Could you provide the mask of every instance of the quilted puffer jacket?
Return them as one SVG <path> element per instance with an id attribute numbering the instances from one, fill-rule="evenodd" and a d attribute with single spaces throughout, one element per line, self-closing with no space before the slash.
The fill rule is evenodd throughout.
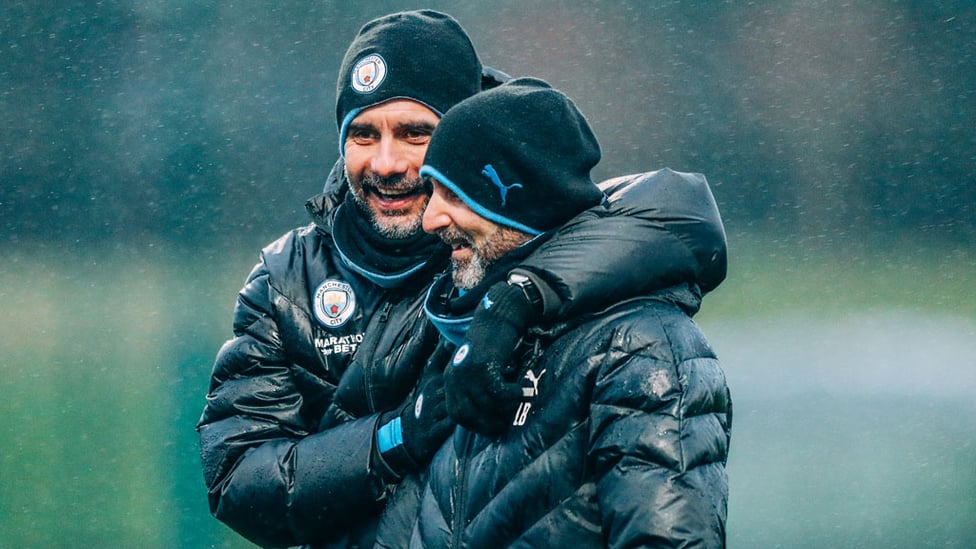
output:
<path id="1" fill-rule="evenodd" d="M 398 407 L 414 388 L 421 367 L 438 339 L 422 311 L 422 301 L 434 273 L 425 271 L 395 287 L 381 288 L 348 267 L 332 245 L 332 228 L 337 198 L 345 193 L 338 165 L 331 189 L 308 203 L 314 223 L 289 233 L 266 248 L 239 295 L 234 315 L 234 337 L 221 348 L 215 360 L 207 402 L 198 426 L 203 468 L 212 514 L 248 539 L 262 546 L 359 546 L 371 544 L 380 512 L 397 487 L 371 460 L 378 414 Z M 663 171 L 615 180 L 606 185 L 610 206 L 592 208 L 559 231 L 523 263 L 559 295 L 552 316 L 570 316 L 599 304 L 605 296 L 636 295 L 683 280 L 699 280 L 704 287 L 716 287 L 726 275 L 725 237 L 710 190 L 702 176 Z M 603 250 L 599 265 L 592 261 Z"/>
<path id="2" fill-rule="evenodd" d="M 699 287 L 691 281 L 643 297 L 620 301 L 606 300 L 602 312 L 574 315 L 548 327 L 535 329 L 522 343 L 519 375 L 524 395 L 506 433 L 493 439 L 459 427 L 433 459 L 425 481 L 404 488 L 388 509 L 378 532 L 381 547 L 469 548 L 524 547 L 725 547 L 728 486 L 725 468 L 731 436 L 732 408 L 730 392 L 717 357 L 692 318 L 702 303 Z M 435 282 L 431 295 L 445 294 L 450 282 L 447 275 Z M 702 272 L 703 279 L 720 280 L 724 273 Z M 596 253 L 587 264 L 604 265 L 602 253 Z M 629 268 L 640 270 L 644 260 L 635 258 Z"/>
<path id="3" fill-rule="evenodd" d="M 676 287 L 651 297 L 625 301 L 597 315 L 533 334 L 522 367 L 524 397 L 507 432 L 496 440 L 459 428 L 434 458 L 422 492 L 410 543 L 381 527 L 381 546 L 441 548 L 552 547 L 724 547 L 728 490 L 725 463 L 728 455 L 732 417 L 730 394 L 717 358 L 690 316 L 699 300 L 693 288 Z"/>

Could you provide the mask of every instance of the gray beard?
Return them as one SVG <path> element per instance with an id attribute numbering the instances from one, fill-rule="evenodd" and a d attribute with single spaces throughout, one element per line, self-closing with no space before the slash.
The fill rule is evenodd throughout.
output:
<path id="1" fill-rule="evenodd" d="M 471 259 L 463 262 L 459 262 L 452 259 L 452 275 L 455 286 L 460 289 L 465 290 L 469 290 L 477 286 L 484 278 L 487 272 L 494 262 L 486 261 L 480 254 L 473 254 Z"/>
<path id="2" fill-rule="evenodd" d="M 470 259 L 465 261 L 457 261 L 452 258 L 452 278 L 456 287 L 463 290 L 469 290 L 477 286 L 485 277 L 499 259 L 522 244 L 531 239 L 531 235 L 503 226 L 497 226 L 497 230 L 479 248 L 472 248 L 472 253 Z M 446 229 L 441 231 L 441 238 L 448 237 L 445 241 L 459 240 L 459 234 L 464 234 L 454 229 Z"/>
<path id="3" fill-rule="evenodd" d="M 367 204 L 363 202 L 359 196 L 354 193 L 352 195 L 357 206 L 364 214 L 376 231 L 383 237 L 395 240 L 405 239 L 417 235 L 422 229 L 422 216 L 416 216 L 408 221 L 402 214 L 403 212 L 396 211 L 392 213 L 402 215 L 378 215 L 369 208 Z"/>

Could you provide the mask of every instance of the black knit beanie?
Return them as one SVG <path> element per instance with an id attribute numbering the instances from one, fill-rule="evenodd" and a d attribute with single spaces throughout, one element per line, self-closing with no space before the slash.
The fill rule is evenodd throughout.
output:
<path id="1" fill-rule="evenodd" d="M 347 50 L 342 61 L 337 84 L 336 116 L 340 135 L 339 147 L 343 151 L 348 124 L 363 110 L 390 100 L 403 98 L 418 101 L 441 115 L 458 102 L 481 91 L 482 65 L 467 34 L 457 21 L 447 14 L 428 10 L 395 13 L 378 18 L 364 25 Z"/>
<path id="2" fill-rule="evenodd" d="M 589 125 L 572 100 L 543 81 L 533 78 L 519 78 L 477 95 L 460 103 L 444 115 L 434 132 L 420 174 L 432 177 L 458 195 L 475 213 L 491 221 L 535 235 L 560 226 L 578 213 L 601 202 L 604 195 L 591 179 L 590 170 L 601 160 L 600 148 Z"/>

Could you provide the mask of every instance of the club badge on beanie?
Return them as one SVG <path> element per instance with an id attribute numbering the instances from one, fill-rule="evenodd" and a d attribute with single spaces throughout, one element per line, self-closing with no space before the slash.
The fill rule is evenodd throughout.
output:
<path id="1" fill-rule="evenodd" d="M 431 10 L 400 12 L 384 16 L 366 23 L 349 46 L 341 63 L 337 85 L 336 116 L 342 154 L 349 123 L 364 109 L 395 99 L 412 99 L 427 106 L 440 115 L 462 100 L 479 92 L 481 88 L 482 65 L 467 34 L 457 21 L 449 15 Z"/>
<path id="2" fill-rule="evenodd" d="M 599 145 L 588 123 L 571 99 L 545 82 L 535 78 L 518 78 L 474 96 L 460 103 L 446 113 L 434 131 L 420 174 L 434 178 L 461 198 L 472 211 L 493 222 L 535 235 L 560 226 L 579 213 L 602 202 L 604 195 L 592 181 L 590 173 L 601 157 Z"/>

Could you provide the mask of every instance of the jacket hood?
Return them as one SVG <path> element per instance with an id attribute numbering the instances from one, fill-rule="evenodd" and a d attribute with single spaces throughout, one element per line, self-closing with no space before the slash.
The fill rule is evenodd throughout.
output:
<path id="1" fill-rule="evenodd" d="M 696 284 L 704 294 L 717 288 L 727 275 L 727 247 L 724 227 L 715 201 L 704 175 L 678 172 L 666 169 L 614 178 L 599 184 L 609 198 L 606 204 L 587 210 L 556 231 L 545 253 L 528 257 L 519 269 L 535 273 L 560 299 L 552 314 L 547 310 L 547 318 L 557 317 L 566 318 L 582 313 L 606 309 L 613 304 L 633 297 L 653 294 L 663 289 L 683 284 Z"/>
<path id="2" fill-rule="evenodd" d="M 641 217 L 658 226 L 679 241 L 687 256 L 675 265 L 685 274 L 680 281 L 697 283 L 704 294 L 718 287 L 727 276 L 728 262 L 727 241 L 723 223 L 715 199 L 703 174 L 678 172 L 667 168 L 656 171 L 610 179 L 598 184 L 610 198 L 627 198 L 620 203 L 641 204 L 632 208 L 632 214 Z"/>
<path id="3" fill-rule="evenodd" d="M 649 295 L 631 298 L 609 304 L 603 310 L 579 313 L 558 320 L 547 325 L 534 326 L 529 329 L 529 334 L 537 338 L 550 341 L 555 339 L 583 324 L 592 320 L 602 318 L 612 318 L 619 311 L 628 310 L 631 305 L 644 301 L 653 301 L 667 303 L 677 307 L 690 317 L 694 316 L 700 309 L 702 301 L 702 293 L 700 287 L 693 283 L 682 283 L 655 292 Z"/>

